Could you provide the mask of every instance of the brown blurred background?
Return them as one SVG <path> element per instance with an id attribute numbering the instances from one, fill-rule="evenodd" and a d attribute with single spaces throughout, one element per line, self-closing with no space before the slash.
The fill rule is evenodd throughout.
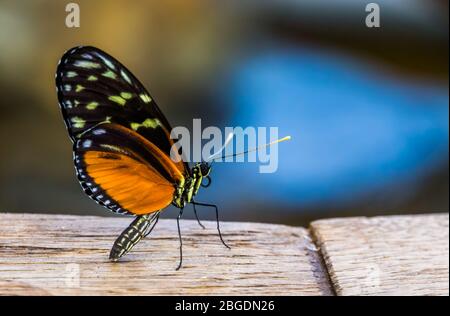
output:
<path id="1" fill-rule="evenodd" d="M 63 52 L 74 46 L 91 45 L 99 47 L 123 62 L 147 87 L 173 125 L 192 126 L 192 118 L 202 118 L 205 125 L 230 126 L 240 124 L 246 125 L 283 126 L 281 133 L 300 137 L 280 146 L 280 172 L 269 175 L 256 174 L 257 167 L 246 164 L 230 164 L 215 167 L 211 189 L 202 193 L 202 201 L 218 202 L 225 220 L 244 220 L 302 224 L 312 219 L 329 216 L 364 215 L 448 211 L 448 1 L 376 1 L 381 6 L 381 28 L 369 29 L 364 25 L 366 1 L 172 1 L 77 1 L 81 10 L 81 28 L 67 28 L 65 6 L 69 1 L 0 1 L 0 133 L 2 140 L 0 163 L 0 211 L 112 215 L 84 196 L 75 178 L 70 143 L 57 104 L 54 83 L 55 67 Z M 262 93 L 268 96 L 306 96 L 299 106 L 279 97 L 272 105 L 256 97 Z M 324 146 L 330 139 L 321 135 L 335 134 L 354 126 L 357 120 L 362 129 L 351 130 L 321 151 L 314 146 Z M 342 163 L 332 164 L 336 142 L 349 148 L 334 157 Z M 363 131 L 367 119 L 373 118 L 374 112 L 378 119 L 370 131 Z M 384 157 L 388 146 L 397 148 L 395 154 Z M 201 210 L 201 218 L 212 218 L 209 210 Z M 319 100 L 343 100 L 330 108 L 330 104 Z M 350 123 L 337 120 L 342 116 L 355 119 Z M 392 129 L 384 142 L 387 122 Z M 358 138 L 359 130 L 370 142 Z M 327 126 L 335 126 L 335 131 L 327 130 Z M 324 78 L 331 81 L 324 86 Z"/>

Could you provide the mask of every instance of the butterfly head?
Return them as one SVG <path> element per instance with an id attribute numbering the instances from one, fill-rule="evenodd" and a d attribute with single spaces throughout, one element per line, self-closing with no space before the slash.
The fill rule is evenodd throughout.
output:
<path id="1" fill-rule="evenodd" d="M 204 188 L 208 187 L 211 183 L 211 179 L 209 175 L 211 171 L 211 166 L 212 165 L 207 162 L 200 162 L 202 163 L 198 163 L 193 167 L 192 171 L 192 175 L 194 179 L 194 195 L 196 195 L 200 186 L 204 187 Z"/>
<path id="2" fill-rule="evenodd" d="M 203 163 L 199 163 L 199 167 L 202 177 L 208 177 L 211 171 L 211 165 L 207 162 L 201 162 Z"/>

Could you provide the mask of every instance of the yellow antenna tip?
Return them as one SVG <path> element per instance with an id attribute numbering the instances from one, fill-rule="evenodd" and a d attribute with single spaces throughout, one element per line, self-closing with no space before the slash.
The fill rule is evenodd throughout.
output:
<path id="1" fill-rule="evenodd" d="M 280 141 L 277 142 L 283 142 L 284 141 L 291 140 L 291 136 L 287 136 L 285 137 L 284 137 L 278 140 Z"/>

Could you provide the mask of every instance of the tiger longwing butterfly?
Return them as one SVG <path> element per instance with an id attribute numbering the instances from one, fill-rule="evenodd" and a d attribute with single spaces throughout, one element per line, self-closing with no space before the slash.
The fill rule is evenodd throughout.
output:
<path id="1" fill-rule="evenodd" d="M 177 224 L 180 247 L 180 259 L 177 270 L 182 266 L 182 243 L 179 220 L 187 203 L 192 203 L 198 223 L 204 228 L 197 216 L 196 205 L 215 208 L 218 234 L 222 243 L 228 248 L 221 235 L 217 206 L 213 204 L 201 203 L 194 200 L 201 186 L 206 187 L 211 183 L 211 165 L 209 161 L 223 150 L 231 138 L 228 138 L 221 150 L 210 157 L 207 162 L 196 163 L 191 170 L 178 152 L 172 152 L 177 156 L 171 159 L 171 150 L 175 142 L 170 138 L 171 126 L 151 96 L 133 74 L 118 61 L 98 48 L 87 46 L 80 46 L 68 50 L 60 60 L 56 73 L 56 85 L 58 98 L 64 121 L 73 144 L 74 162 L 78 179 L 85 193 L 101 205 L 114 212 L 137 216 L 130 225 L 117 238 L 110 252 L 110 259 L 116 262 L 152 231 L 158 221 L 160 212 L 171 204 L 180 209 L 177 219 Z M 289 136 L 244 152 L 230 156 L 235 156 L 243 154 L 290 139 Z"/>
<path id="2" fill-rule="evenodd" d="M 171 126 L 151 96 L 131 72 L 117 60 L 98 48 L 85 46 L 69 49 L 60 60 L 56 73 L 56 85 L 59 103 L 68 132 L 73 144 L 74 162 L 78 179 L 85 193 L 99 204 L 116 213 L 136 215 L 135 220 L 122 233 L 115 242 L 110 253 L 110 259 L 116 262 L 144 237 L 148 235 L 157 223 L 161 210 L 172 204 L 180 209 L 177 222 L 180 245 L 180 259 L 177 270 L 182 266 L 182 244 L 179 221 L 186 203 L 192 203 L 198 221 L 195 205 L 215 207 L 219 236 L 223 244 L 229 248 L 220 235 L 217 205 L 195 202 L 194 198 L 202 184 L 203 179 L 207 179 L 206 187 L 210 182 L 209 174 L 212 168 L 208 162 L 197 163 L 192 169 L 181 159 L 176 159 L 177 163 L 170 158 L 170 150 L 174 142 L 170 137 Z"/>

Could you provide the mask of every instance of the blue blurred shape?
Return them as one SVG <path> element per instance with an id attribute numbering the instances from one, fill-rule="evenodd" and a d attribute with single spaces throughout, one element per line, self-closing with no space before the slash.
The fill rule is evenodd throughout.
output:
<path id="1" fill-rule="evenodd" d="M 291 135 L 293 140 L 279 145 L 279 168 L 275 174 L 259 174 L 256 164 L 222 164 L 215 168 L 215 178 L 221 178 L 212 194 L 224 203 L 228 201 L 251 198 L 251 194 L 263 194 L 267 203 L 286 203 L 296 205 L 338 203 L 361 197 L 368 193 L 400 186 L 405 192 L 414 188 L 422 175 L 448 159 L 449 124 L 448 119 L 448 88 L 427 82 L 409 80 L 393 76 L 359 60 L 328 52 L 298 49 L 269 49 L 238 63 L 233 71 L 228 84 L 220 91 L 232 107 L 234 119 L 227 126 L 279 126 L 280 136 Z"/>

